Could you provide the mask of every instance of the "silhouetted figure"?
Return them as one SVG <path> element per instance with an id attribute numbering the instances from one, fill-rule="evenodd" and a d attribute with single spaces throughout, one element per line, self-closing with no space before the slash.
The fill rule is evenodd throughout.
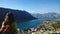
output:
<path id="1" fill-rule="evenodd" d="M 2 24 L 0 31 L 1 34 L 18 34 L 17 28 L 18 28 L 16 23 L 14 19 L 14 15 L 10 12 L 6 14 L 6 17 Z"/>

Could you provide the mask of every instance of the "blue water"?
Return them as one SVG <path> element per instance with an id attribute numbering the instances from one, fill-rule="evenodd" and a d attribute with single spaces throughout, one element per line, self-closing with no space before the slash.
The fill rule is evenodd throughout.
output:
<path id="1" fill-rule="evenodd" d="M 32 20 L 24 22 L 22 22 L 18 23 L 18 26 L 20 30 L 23 30 L 25 28 L 35 28 L 39 25 L 42 24 L 43 20 L 38 19 L 36 20 Z"/>

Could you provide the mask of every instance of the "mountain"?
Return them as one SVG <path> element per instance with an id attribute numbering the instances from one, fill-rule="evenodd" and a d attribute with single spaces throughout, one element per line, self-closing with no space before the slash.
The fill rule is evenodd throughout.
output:
<path id="1" fill-rule="evenodd" d="M 60 19 L 60 13 L 48 13 L 42 14 L 36 13 L 38 14 L 32 14 L 33 16 L 39 19 L 44 20 L 51 20 Z"/>
<path id="2" fill-rule="evenodd" d="M 21 10 L 17 10 L 6 8 L 4 8 L 0 7 L 0 21 L 1 23 L 4 19 L 6 15 L 6 13 L 11 12 L 14 14 L 14 17 L 17 22 L 21 21 L 25 21 L 35 19 L 35 17 L 34 17 L 29 13 L 25 11 Z"/>

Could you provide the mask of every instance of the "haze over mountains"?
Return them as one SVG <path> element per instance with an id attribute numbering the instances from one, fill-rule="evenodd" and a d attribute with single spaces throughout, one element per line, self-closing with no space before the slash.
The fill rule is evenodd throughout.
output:
<path id="1" fill-rule="evenodd" d="M 51 20 L 60 19 L 60 13 L 48 13 L 42 14 L 36 13 L 38 14 L 32 14 L 33 16 L 39 19 L 44 20 Z"/>

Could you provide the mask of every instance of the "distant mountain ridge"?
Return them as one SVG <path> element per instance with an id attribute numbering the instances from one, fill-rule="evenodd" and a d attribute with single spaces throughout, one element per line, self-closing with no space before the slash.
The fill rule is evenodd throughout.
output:
<path id="1" fill-rule="evenodd" d="M 42 14 L 36 13 L 38 14 L 32 14 L 33 16 L 39 19 L 44 20 L 51 20 L 60 19 L 60 13 L 48 13 Z"/>
<path id="2" fill-rule="evenodd" d="M 1 23 L 4 19 L 6 15 L 6 13 L 11 12 L 14 14 L 15 19 L 17 22 L 22 21 L 31 20 L 36 18 L 34 17 L 29 13 L 25 11 L 21 10 L 17 10 L 6 8 L 4 8 L 0 7 L 0 21 Z"/>

